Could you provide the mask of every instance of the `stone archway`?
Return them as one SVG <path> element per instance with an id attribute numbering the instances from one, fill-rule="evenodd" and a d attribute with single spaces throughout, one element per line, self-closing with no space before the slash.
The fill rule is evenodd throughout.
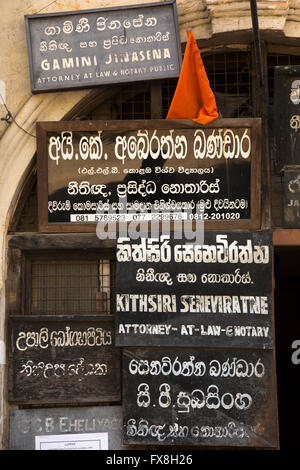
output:
<path id="1" fill-rule="evenodd" d="M 63 119 L 78 105 L 85 102 L 86 97 L 94 95 L 90 90 L 82 91 L 35 95 L 26 102 L 15 118 L 20 127 L 12 123 L 3 136 L 0 142 L 0 153 L 2 157 L 0 163 L 0 198 L 1 202 L 0 213 L 0 336 L 0 435 L 0 449 L 7 448 L 5 432 L 7 425 L 6 381 L 7 369 L 4 351 L 5 347 L 5 328 L 6 324 L 5 305 L 6 255 L 6 240 L 8 227 L 25 180 L 33 158 L 36 152 L 35 125 L 36 121 L 58 121 Z"/>
<path id="2" fill-rule="evenodd" d="M 8 407 L 6 395 L 7 367 L 5 355 L 6 331 L 6 309 L 5 288 L 7 265 L 7 235 L 16 209 L 23 194 L 23 188 L 33 167 L 33 161 L 36 151 L 35 124 L 39 121 L 56 121 L 78 119 L 88 113 L 89 109 L 99 105 L 127 86 L 126 85 L 115 85 L 77 91 L 33 95 L 14 118 L 18 125 L 14 121 L 7 130 L 0 141 L 0 153 L 3 157 L 0 162 L 0 225 L 1 229 L 0 234 L 0 450 L 8 448 L 7 436 L 8 422 Z"/>

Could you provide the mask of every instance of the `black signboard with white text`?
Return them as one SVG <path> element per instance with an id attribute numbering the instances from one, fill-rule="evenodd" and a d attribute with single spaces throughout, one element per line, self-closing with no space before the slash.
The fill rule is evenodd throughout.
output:
<path id="1" fill-rule="evenodd" d="M 39 229 L 46 232 L 75 231 L 79 232 L 94 231 L 97 224 L 103 224 L 102 232 L 108 230 L 107 224 L 155 221 L 174 223 L 183 220 L 194 223 L 205 221 L 206 228 L 247 229 L 260 229 L 260 119 L 216 120 L 204 128 L 190 120 L 106 121 L 37 122 L 38 194 L 39 218 Z"/>
<path id="2" fill-rule="evenodd" d="M 277 172 L 283 171 L 285 166 L 300 164 L 300 71 L 300 65 L 295 65 L 291 66 L 280 66 L 274 67 L 274 102 L 272 118 L 274 123 L 273 128 L 273 155 L 275 164 L 275 168 Z"/>
<path id="3" fill-rule="evenodd" d="M 272 234 L 268 232 L 217 232 L 205 231 L 203 242 L 187 240 L 182 232 L 182 239 L 176 239 L 174 234 L 152 238 L 133 240 L 129 238 L 119 238 L 117 246 L 116 291 L 116 345 L 121 346 L 172 346 L 272 348 Z"/>
<path id="4" fill-rule="evenodd" d="M 284 226 L 288 228 L 300 228 L 300 165 L 296 166 L 286 166 L 284 170 Z"/>
<path id="5" fill-rule="evenodd" d="M 122 6 L 93 10 L 83 10 L 60 13 L 25 15 L 31 79 L 32 92 L 40 92 L 89 87 L 102 85 L 177 77 L 179 76 L 181 63 L 181 50 L 177 18 L 176 0 L 170 0 L 160 3 Z"/>
<path id="6" fill-rule="evenodd" d="M 11 316 L 9 320 L 9 335 L 10 339 L 9 360 L 10 367 L 9 382 L 9 398 L 10 402 L 39 404 L 44 403 L 70 403 L 79 400 L 83 403 L 120 401 L 120 350 L 114 347 L 114 322 L 113 317 L 107 316 L 39 316 L 23 316 Z"/>
<path id="7" fill-rule="evenodd" d="M 272 351 L 254 350 L 192 349 L 159 348 L 123 350 L 123 420 L 124 443 L 135 444 L 216 446 L 276 448 L 278 444 L 276 392 Z"/>

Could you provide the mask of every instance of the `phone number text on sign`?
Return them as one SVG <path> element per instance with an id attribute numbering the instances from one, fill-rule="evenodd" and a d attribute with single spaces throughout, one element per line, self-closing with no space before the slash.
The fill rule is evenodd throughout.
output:
<path id="1" fill-rule="evenodd" d="M 140 129 L 122 132 L 101 130 L 90 132 L 63 131 L 59 133 L 49 133 L 47 142 L 48 168 L 48 223 L 92 224 L 108 221 L 149 221 L 153 220 L 228 221 L 248 220 L 251 216 L 251 185 L 252 145 L 250 128 L 240 128 L 232 129 L 224 127 L 215 129 Z"/>

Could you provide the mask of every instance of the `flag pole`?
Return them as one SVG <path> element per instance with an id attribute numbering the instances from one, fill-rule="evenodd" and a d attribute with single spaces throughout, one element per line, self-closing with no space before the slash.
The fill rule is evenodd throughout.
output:
<path id="1" fill-rule="evenodd" d="M 260 110 L 260 114 L 263 119 L 263 117 L 267 118 L 266 107 L 266 90 L 263 65 L 261 47 L 261 43 L 260 36 L 258 19 L 257 4 L 256 0 L 250 0 L 251 9 L 252 25 L 254 41 L 254 46 L 256 65 L 256 69 L 258 72 L 259 84 L 258 82 L 259 87 L 258 91 L 261 99 L 260 102 L 261 103 Z"/>
<path id="2" fill-rule="evenodd" d="M 260 35 L 258 19 L 257 4 L 256 0 L 250 0 L 254 46 L 256 65 L 256 69 L 258 73 L 258 86 L 259 108 L 259 116 L 262 120 L 262 135 L 261 170 L 263 176 L 261 180 L 261 193 L 262 213 L 261 228 L 270 229 L 272 221 L 271 208 L 271 167 L 269 158 L 268 125 L 269 121 L 268 110 L 268 101 L 263 62 L 262 55 Z"/>

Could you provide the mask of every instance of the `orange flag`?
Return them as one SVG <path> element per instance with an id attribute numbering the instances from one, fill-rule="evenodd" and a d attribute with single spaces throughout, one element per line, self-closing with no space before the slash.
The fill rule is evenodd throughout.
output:
<path id="1" fill-rule="evenodd" d="M 187 31 L 188 38 L 180 74 L 175 92 L 166 119 L 191 119 L 198 123 L 205 125 L 219 117 L 214 95 L 211 89 L 198 47 L 192 31 Z"/>

